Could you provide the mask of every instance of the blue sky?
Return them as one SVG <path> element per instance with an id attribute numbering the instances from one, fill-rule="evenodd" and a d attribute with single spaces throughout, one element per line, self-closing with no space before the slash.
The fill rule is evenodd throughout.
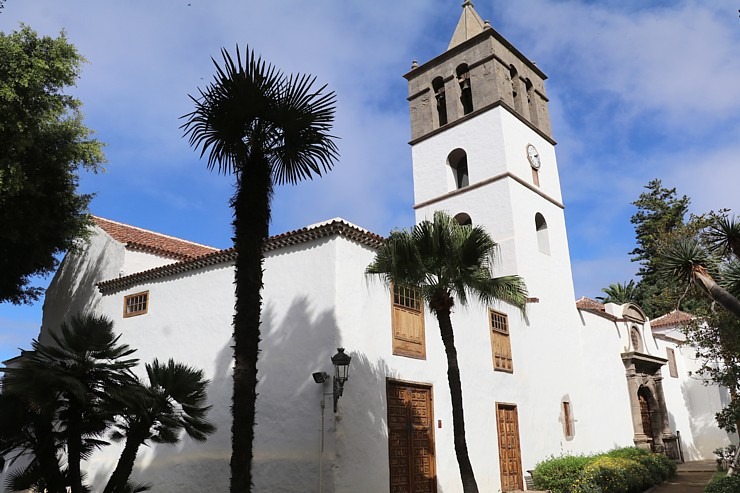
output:
<path id="1" fill-rule="evenodd" d="M 88 60 L 74 93 L 83 101 L 87 124 L 106 145 L 106 173 L 81 175 L 80 190 L 97 194 L 90 211 L 97 215 L 218 247 L 229 247 L 231 235 L 228 199 L 232 192 L 232 179 L 209 172 L 181 134 L 179 117 L 193 108 L 188 96 L 207 84 L 214 74 L 211 57 L 219 58 L 220 47 L 251 46 L 284 72 L 309 72 L 338 93 L 336 133 L 340 138 L 341 163 L 326 178 L 279 189 L 274 197 L 272 235 L 338 216 L 385 236 L 391 228 L 413 225 L 412 192 L 406 74 L 413 59 L 424 62 L 445 50 L 460 13 L 460 0 L 297 1 L 176 0 L 118 2 L 95 0 L 7 0 L 0 14 L 0 31 L 10 32 L 24 22 L 42 34 L 56 35 L 62 29 Z M 740 210 L 737 186 L 740 169 L 740 0 L 604 0 L 476 0 L 477 12 L 548 74 L 547 89 L 558 158 L 577 296 L 597 296 L 605 285 L 631 278 L 636 270 L 627 253 L 633 248 L 632 203 L 649 180 L 657 177 L 692 198 L 692 211 L 726 208 Z M 31 307 L 0 305 L 0 360 L 11 356 L 37 336 L 41 319 L 39 303 Z"/>

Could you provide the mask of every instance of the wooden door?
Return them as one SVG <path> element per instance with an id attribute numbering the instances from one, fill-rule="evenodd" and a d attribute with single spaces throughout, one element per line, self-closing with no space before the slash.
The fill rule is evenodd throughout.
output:
<path id="1" fill-rule="evenodd" d="M 520 490 L 523 489 L 523 478 L 521 460 L 517 409 L 516 405 L 499 403 L 496 410 L 499 445 L 499 454 L 501 477 L 501 483 L 502 491 Z"/>
<path id="2" fill-rule="evenodd" d="M 645 387 L 641 387 L 638 392 L 638 398 L 640 409 L 643 432 L 647 437 L 651 439 L 650 444 L 651 450 L 654 449 L 652 423 L 652 414 L 649 401 L 649 392 Z"/>
<path id="3" fill-rule="evenodd" d="M 390 493 L 436 493 L 436 471 L 433 432 L 432 388 L 428 386 L 388 380 L 387 387 L 389 442 Z"/>

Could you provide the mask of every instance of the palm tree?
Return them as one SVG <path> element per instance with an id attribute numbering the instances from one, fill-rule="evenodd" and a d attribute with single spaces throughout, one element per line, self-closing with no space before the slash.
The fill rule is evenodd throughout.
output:
<path id="1" fill-rule="evenodd" d="M 18 367 L 2 369 L 6 374 L 3 380 L 3 392 L 13 396 L 20 396 L 34 417 L 32 424 L 35 441 L 44 448 L 34 450 L 41 471 L 48 473 L 57 459 L 55 443 L 61 442 L 66 448 L 66 481 L 72 493 L 82 493 L 86 490 L 80 465 L 82 460 L 95 448 L 105 444 L 100 438 L 116 417 L 116 410 L 132 405 L 139 396 L 136 380 L 130 369 L 138 363 L 138 359 L 127 359 L 135 350 L 124 344 L 118 344 L 119 337 L 114 334 L 112 321 L 103 316 L 85 315 L 72 317 L 69 323 L 63 323 L 58 332 L 49 332 L 54 344 L 43 344 L 36 340 L 32 342 L 33 351 L 23 353 Z M 55 471 L 52 476 L 44 478 L 49 491 L 57 491 L 60 471 Z M 49 437 L 52 433 L 57 437 L 53 440 Z"/>
<path id="2" fill-rule="evenodd" d="M 478 488 L 469 458 L 466 441 L 460 373 L 450 314 L 454 304 L 465 306 L 471 296 L 487 305 L 500 301 L 510 303 L 524 312 L 527 297 L 526 286 L 519 276 L 492 277 L 492 258 L 497 249 L 497 245 L 481 226 L 462 226 L 446 213 L 438 210 L 431 221 L 425 220 L 409 230 L 394 230 L 376 254 L 375 259 L 366 269 L 367 274 L 380 276 L 389 285 L 419 287 L 430 310 L 436 315 L 447 358 L 449 383 L 453 416 L 454 445 L 465 493 L 477 492 Z"/>
<path id="3" fill-rule="evenodd" d="M 180 431 L 184 430 L 188 436 L 198 441 L 204 441 L 216 428 L 206 419 L 206 415 L 211 406 L 206 406 L 206 389 L 209 383 L 204 377 L 203 371 L 175 362 L 171 358 L 165 366 L 155 359 L 152 364 L 146 365 L 149 383 L 145 388 L 144 396 L 140 405 L 133 408 L 130 413 L 125 413 L 112 436 L 114 440 L 125 440 L 125 444 L 117 465 L 105 488 L 103 493 L 126 493 L 129 478 L 133 469 L 139 447 L 150 442 L 166 444 L 177 444 L 180 440 Z"/>
<path id="4" fill-rule="evenodd" d="M 685 285 L 693 285 L 702 293 L 710 299 L 726 309 L 736 317 L 740 319 L 740 300 L 714 279 L 721 275 L 720 266 L 720 261 L 703 243 L 699 237 L 681 237 L 673 241 L 662 249 L 660 256 L 659 273 L 666 279 L 680 282 Z M 731 267 L 729 277 L 731 282 L 735 270 Z"/>
<path id="5" fill-rule="evenodd" d="M 603 303 L 609 303 L 624 304 L 630 302 L 634 302 L 637 298 L 637 287 L 632 279 L 628 282 L 611 284 L 606 288 L 602 288 L 602 290 L 607 296 L 601 296 L 595 298 Z"/>
<path id="6" fill-rule="evenodd" d="M 208 168 L 236 175 L 236 190 L 231 202 L 233 213 L 234 244 L 237 254 L 235 266 L 234 358 L 232 424 L 231 493 L 243 493 L 251 490 L 251 469 L 254 432 L 258 353 L 259 349 L 263 253 L 263 243 L 268 236 L 272 195 L 276 184 L 295 183 L 330 170 L 338 156 L 337 148 L 330 133 L 335 111 L 335 96 L 333 92 L 324 93 L 326 85 L 314 90 L 315 78 L 307 75 L 285 75 L 247 49 L 243 61 L 237 46 L 236 61 L 222 48 L 223 66 L 215 62 L 217 72 L 213 82 L 195 98 L 191 96 L 196 110 L 183 116 L 186 120 L 182 127 L 191 146 L 201 150 L 201 157 L 208 152 Z"/>
<path id="7" fill-rule="evenodd" d="M 6 390 L 0 393 L 0 462 L 0 469 L 6 464 L 12 466 L 18 459 L 24 466 L 9 470 L 6 480 L 6 485 L 10 491 L 47 491 L 51 493 L 65 493 L 67 482 L 59 461 L 61 444 L 54 430 L 52 415 L 48 415 L 49 409 L 30 406 L 28 401 L 22 396 Z"/>

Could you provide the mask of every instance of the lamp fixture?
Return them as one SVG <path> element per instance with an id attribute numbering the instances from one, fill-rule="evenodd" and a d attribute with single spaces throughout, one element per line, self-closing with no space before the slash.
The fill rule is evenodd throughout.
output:
<path id="1" fill-rule="evenodd" d="M 312 374 L 312 376 L 314 380 L 317 384 L 322 384 L 326 382 L 327 378 L 329 378 L 329 375 L 325 372 L 321 371 L 323 372 L 316 372 Z"/>
<path id="2" fill-rule="evenodd" d="M 338 353 L 331 357 L 331 360 L 335 368 L 335 375 L 333 388 L 334 406 L 334 412 L 337 413 L 337 405 L 339 398 L 343 393 L 344 384 L 348 380 L 349 372 L 349 367 L 352 357 L 344 353 L 345 349 L 343 348 L 337 348 Z"/>

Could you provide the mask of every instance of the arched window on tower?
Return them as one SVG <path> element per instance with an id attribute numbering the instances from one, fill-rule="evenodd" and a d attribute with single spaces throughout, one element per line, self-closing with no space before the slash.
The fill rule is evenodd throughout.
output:
<path id="1" fill-rule="evenodd" d="M 447 125 L 447 113 L 444 81 L 441 76 L 435 78 L 432 82 L 432 86 L 435 94 L 436 104 L 439 126 Z"/>
<path id="2" fill-rule="evenodd" d="M 448 156 L 447 161 L 452 173 L 455 189 L 460 189 L 469 185 L 468 167 L 467 156 L 464 150 L 459 148 L 452 151 Z"/>
<path id="3" fill-rule="evenodd" d="M 454 216 L 455 221 L 459 224 L 463 226 L 472 226 L 472 220 L 470 216 L 466 213 L 462 212 Z"/>
<path id="4" fill-rule="evenodd" d="M 548 227 L 546 221 L 544 217 L 541 213 L 536 213 L 535 218 L 535 225 L 537 237 L 538 247 L 539 251 L 548 255 L 550 254 L 549 238 Z"/>
<path id="5" fill-rule="evenodd" d="M 521 112 L 522 108 L 520 89 L 520 82 L 518 72 L 514 66 L 510 65 L 509 69 L 509 73 L 511 85 L 511 92 L 515 111 L 516 110 Z"/>
<path id="6" fill-rule="evenodd" d="M 525 85 L 527 96 L 527 100 L 528 104 L 530 121 L 535 125 L 538 125 L 537 104 L 536 106 L 537 99 L 532 82 L 528 77 L 525 81 Z"/>
<path id="7" fill-rule="evenodd" d="M 470 76 L 468 66 L 467 64 L 461 64 L 456 71 L 461 93 L 460 99 L 463 107 L 463 114 L 466 115 L 473 111 L 473 102 L 471 84 Z"/>

